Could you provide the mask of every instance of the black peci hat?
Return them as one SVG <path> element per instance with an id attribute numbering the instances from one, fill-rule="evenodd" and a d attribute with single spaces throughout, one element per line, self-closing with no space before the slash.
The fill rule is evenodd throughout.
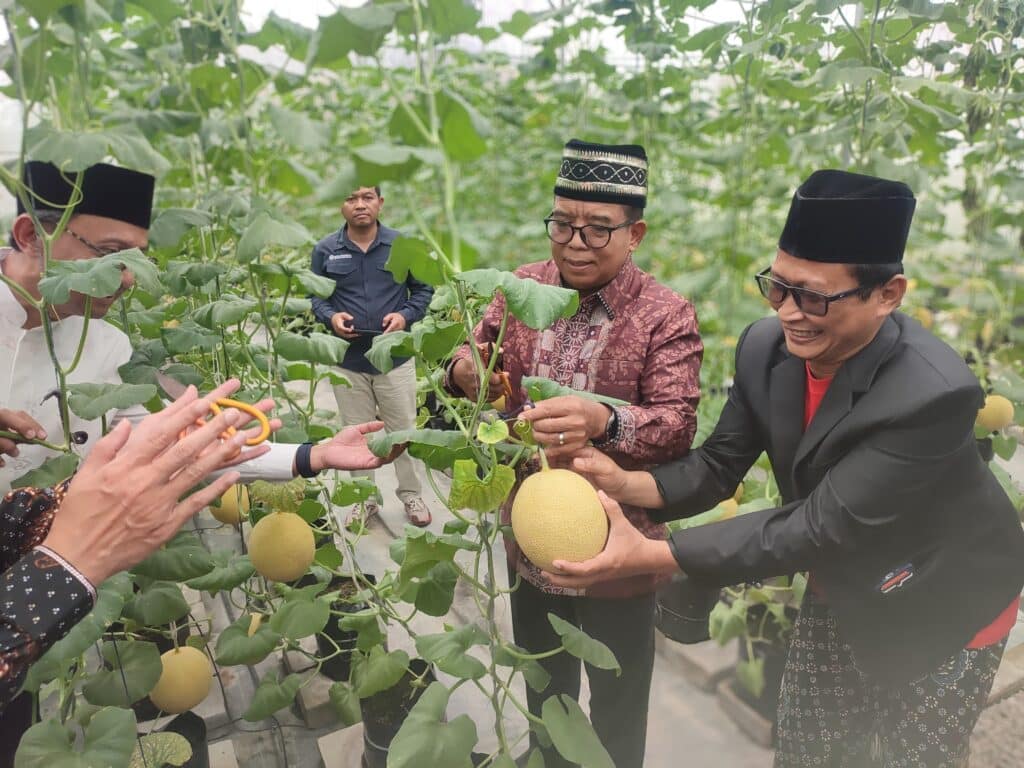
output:
<path id="1" fill-rule="evenodd" d="M 837 170 L 821 170 L 813 173 L 797 190 L 793 197 L 785 226 L 778 244 L 779 248 L 792 256 L 813 261 L 850 264 L 888 264 L 902 261 L 916 202 L 910 187 L 901 182 Z"/>
<path id="2" fill-rule="evenodd" d="M 32 207 L 36 211 L 54 210 L 59 211 L 67 207 L 73 199 L 75 178 L 81 190 L 81 199 L 74 207 L 74 214 L 90 214 L 126 222 L 146 229 L 150 227 L 155 180 L 153 176 L 136 171 L 107 164 L 98 164 L 91 166 L 81 173 L 63 173 L 51 163 L 36 161 L 25 162 L 23 178 Z M 25 208 L 19 195 L 17 213 L 25 213 Z"/>
<path id="3" fill-rule="evenodd" d="M 554 189 L 555 196 L 584 201 L 613 203 L 642 208 L 646 205 L 648 168 L 646 151 L 640 145 L 610 145 L 590 143 L 574 139 L 566 144 Z"/>

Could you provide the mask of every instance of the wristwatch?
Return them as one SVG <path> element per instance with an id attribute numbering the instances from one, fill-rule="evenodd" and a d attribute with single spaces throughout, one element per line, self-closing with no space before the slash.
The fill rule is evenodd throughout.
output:
<path id="1" fill-rule="evenodd" d="M 611 407 L 611 413 L 606 425 L 604 435 L 600 442 L 605 443 L 612 442 L 617 438 L 619 427 L 619 423 L 617 411 L 614 407 Z"/>

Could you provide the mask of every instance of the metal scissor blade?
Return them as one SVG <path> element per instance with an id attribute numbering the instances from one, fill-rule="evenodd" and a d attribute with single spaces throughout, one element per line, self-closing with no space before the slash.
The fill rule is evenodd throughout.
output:
<path id="1" fill-rule="evenodd" d="M 157 383 L 170 398 L 176 399 L 184 394 L 188 386 L 180 382 L 161 371 L 156 371 L 156 377 Z"/>

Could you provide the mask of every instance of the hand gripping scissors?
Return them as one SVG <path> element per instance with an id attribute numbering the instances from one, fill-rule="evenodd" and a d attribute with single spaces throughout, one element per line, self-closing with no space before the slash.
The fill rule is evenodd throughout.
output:
<path id="1" fill-rule="evenodd" d="M 219 415 L 223 408 L 233 408 L 243 412 L 259 422 L 261 428 L 259 435 L 246 439 L 246 445 L 253 446 L 260 444 L 270 436 L 270 425 L 267 416 L 257 408 L 249 404 L 229 398 L 219 398 L 210 405 L 210 410 L 213 416 Z M 179 397 L 185 393 L 187 386 L 161 372 L 157 372 L 157 381 L 167 394 L 175 398 Z M 229 440 L 237 434 L 235 427 L 229 426 L 221 435 L 221 440 Z M 196 426 L 201 427 L 206 424 L 206 419 L 202 417 L 196 420 Z M 180 433 L 179 439 L 185 438 L 191 428 L 187 428 Z"/>

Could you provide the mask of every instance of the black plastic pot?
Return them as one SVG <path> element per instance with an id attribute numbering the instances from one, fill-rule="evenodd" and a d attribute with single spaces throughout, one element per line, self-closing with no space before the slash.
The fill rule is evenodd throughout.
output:
<path id="1" fill-rule="evenodd" d="M 720 589 L 716 587 L 709 587 L 696 583 L 683 574 L 675 574 L 670 582 L 657 590 L 655 620 L 657 628 L 668 638 L 681 643 L 688 644 L 698 643 L 710 639 L 709 628 L 709 615 L 719 599 Z"/>
<path id="2" fill-rule="evenodd" d="M 760 696 L 756 697 L 736 679 L 733 683 L 733 689 L 738 696 L 765 718 L 774 723 L 776 719 L 780 689 L 790 642 L 781 638 L 775 643 L 753 643 L 754 659 L 764 659 L 764 687 Z M 748 627 L 759 627 L 767 609 L 764 605 L 756 604 L 749 607 L 747 615 Z M 766 637 L 779 637 L 781 633 L 777 622 L 770 613 L 762 628 Z M 739 646 L 739 661 L 748 661 L 747 643 L 740 641 Z M 791 623 L 796 621 L 799 610 L 791 606 L 786 606 L 785 612 Z"/>
<path id="3" fill-rule="evenodd" d="M 356 647 L 358 632 L 340 628 L 340 618 L 332 615 L 325 629 L 316 636 L 319 657 L 324 657 L 335 653 L 335 642 L 342 652 L 322 663 L 320 670 L 321 674 L 336 682 L 348 681 L 351 670 L 351 654 Z M 347 613 L 356 613 L 368 607 L 365 602 L 352 602 L 340 599 L 331 603 L 331 610 Z M 351 579 L 347 577 L 336 577 L 330 583 L 329 590 L 340 589 L 344 584 L 352 585 Z M 376 585 L 375 575 L 364 574 L 364 579 Z"/>
<path id="4" fill-rule="evenodd" d="M 162 729 L 164 732 L 177 733 L 185 737 L 189 742 L 192 748 L 192 757 L 183 764 L 182 768 L 209 768 L 210 763 L 207 739 L 207 731 L 205 721 L 200 717 L 192 712 L 186 712 L 177 716 Z"/>
<path id="5" fill-rule="evenodd" d="M 429 684 L 436 679 L 433 671 L 424 659 L 411 659 L 409 672 L 392 688 L 377 693 L 360 701 L 360 706 L 364 728 L 363 733 L 364 744 L 363 765 L 367 768 L 386 768 L 390 744 L 413 707 Z M 413 676 L 423 679 L 423 685 L 412 686 Z"/>
<path id="6" fill-rule="evenodd" d="M 738 680 L 734 680 L 732 684 L 734 692 L 764 718 L 774 723 L 776 720 L 779 697 L 787 653 L 787 649 L 772 645 L 759 644 L 754 644 L 754 657 L 764 660 L 764 672 L 765 684 L 760 697 L 756 697 Z M 742 641 L 739 645 L 739 660 L 748 661 L 747 645 Z"/>

